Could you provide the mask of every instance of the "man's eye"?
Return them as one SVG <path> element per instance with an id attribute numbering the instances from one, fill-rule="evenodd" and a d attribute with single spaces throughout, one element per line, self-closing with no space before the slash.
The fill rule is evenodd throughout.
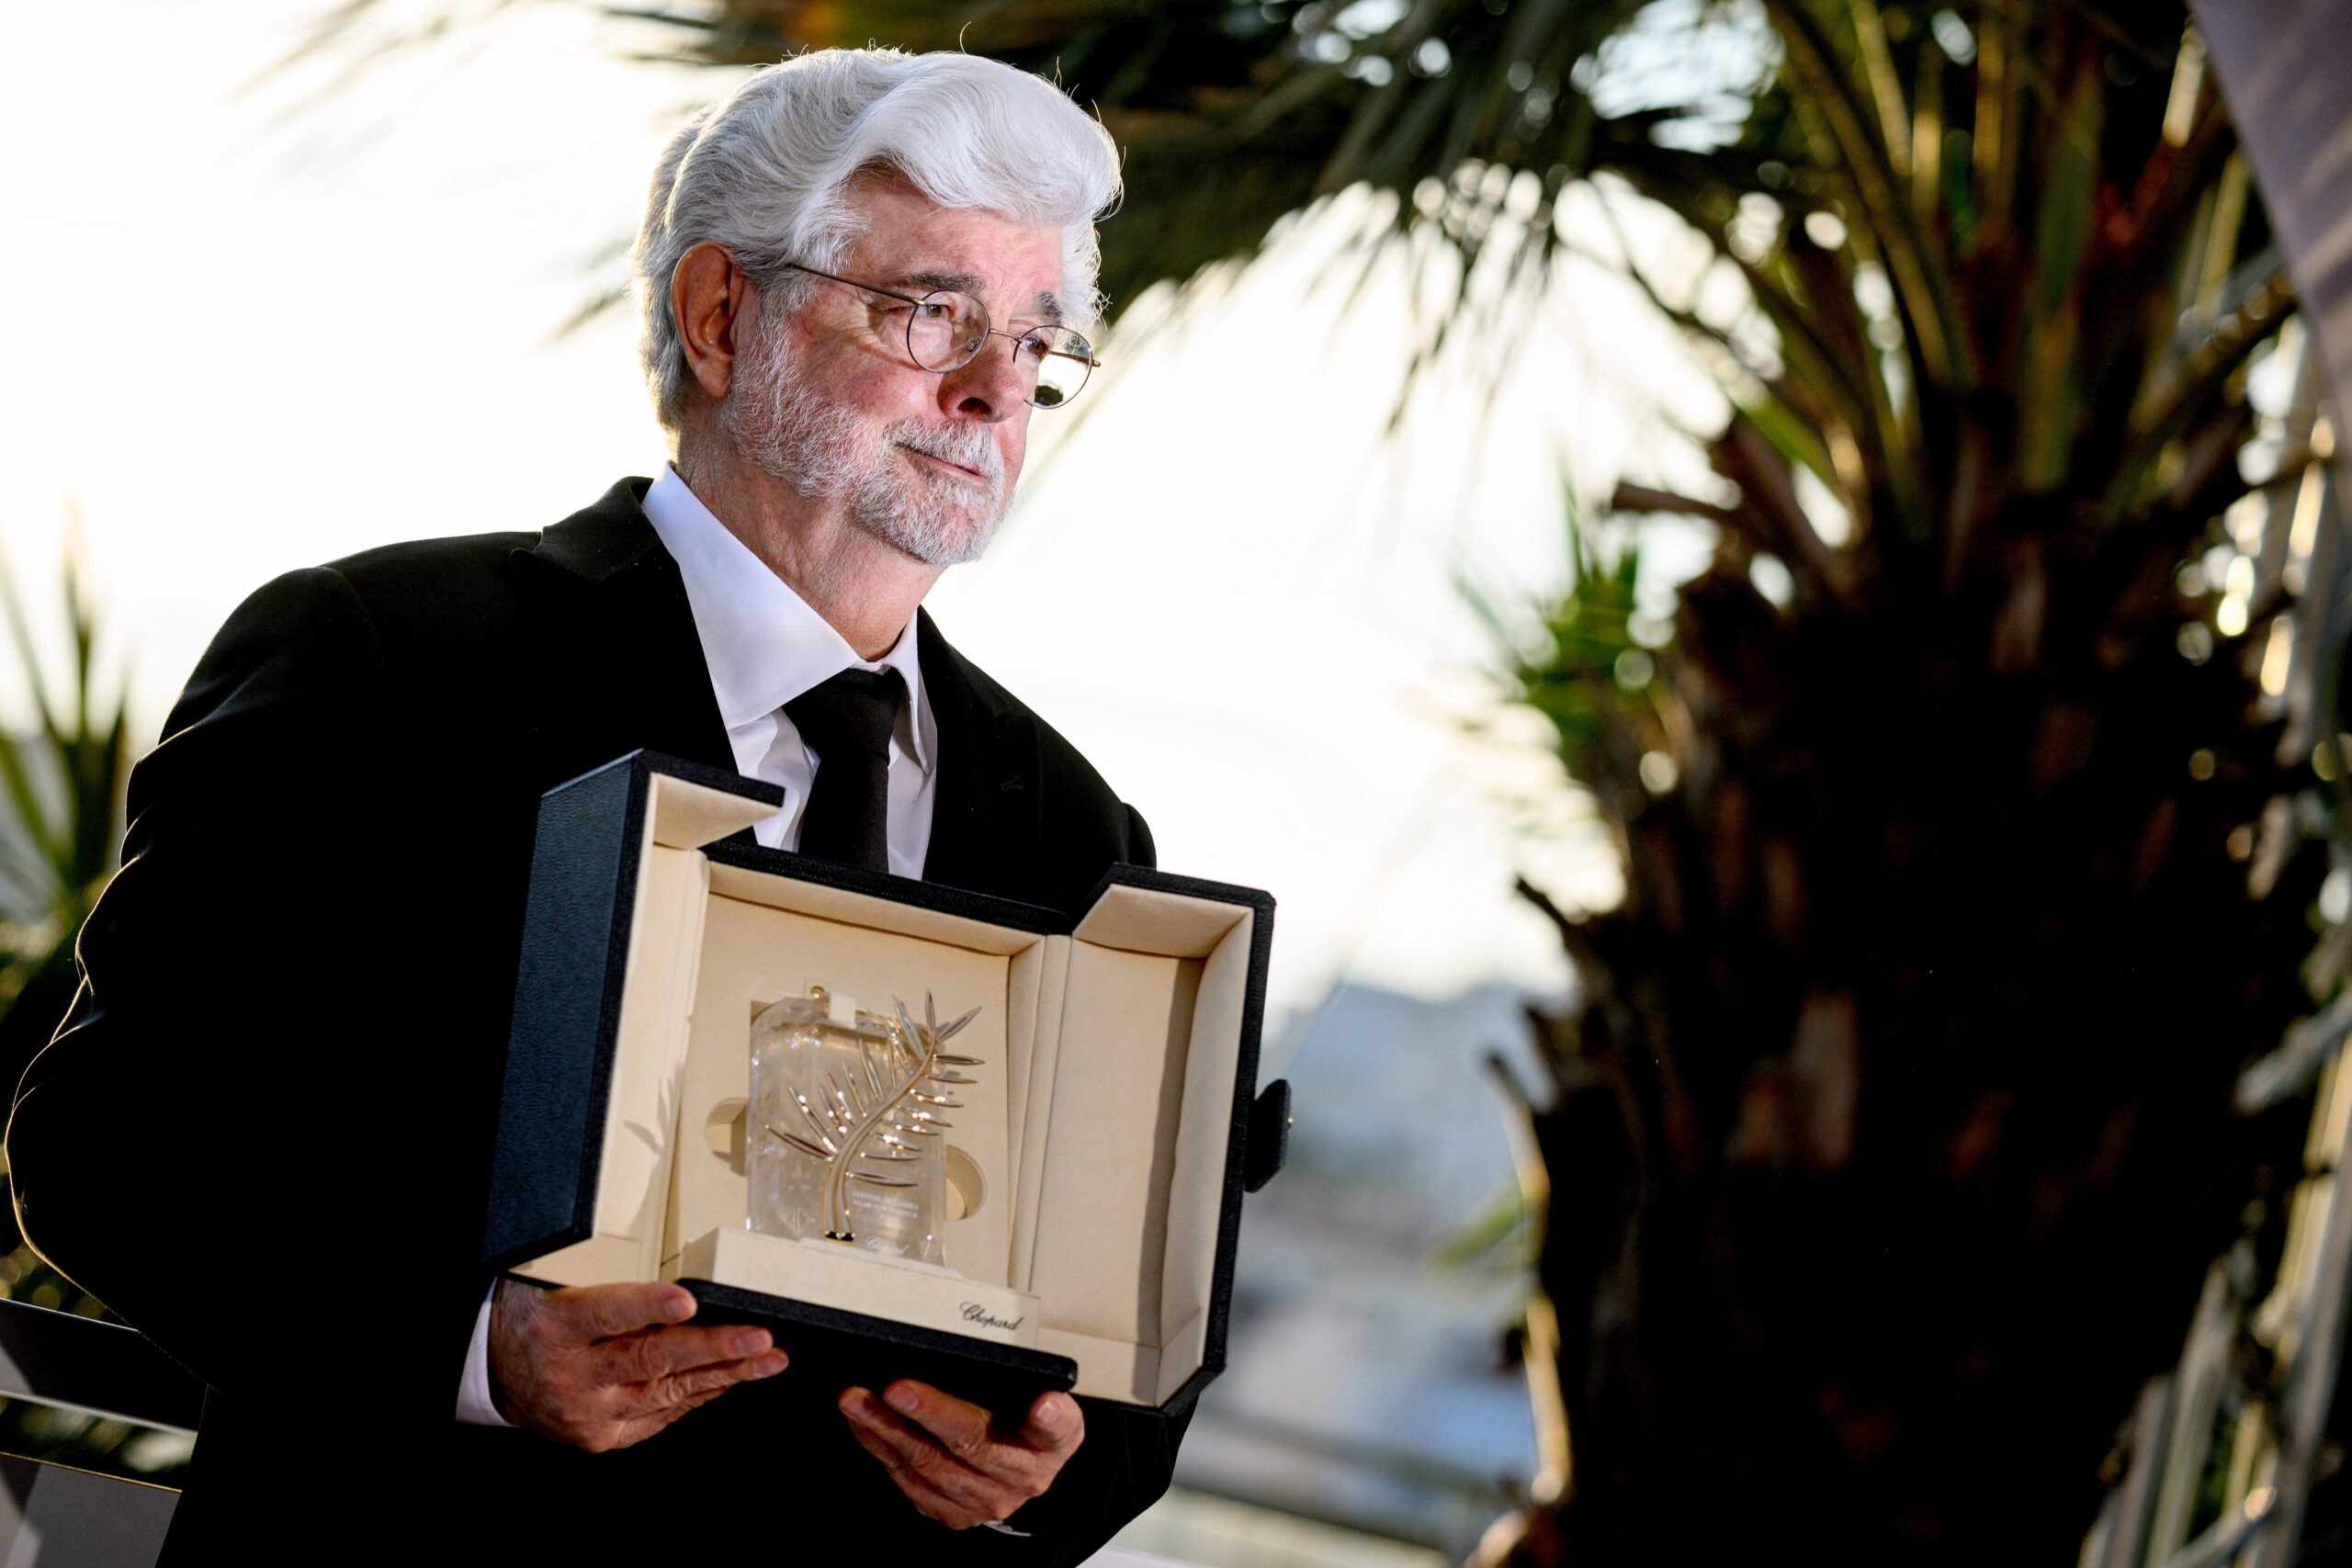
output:
<path id="1" fill-rule="evenodd" d="M 925 301 L 916 303 L 910 307 L 915 320 L 929 321 L 945 321 L 952 319 L 954 313 L 952 306 L 938 302 Z"/>

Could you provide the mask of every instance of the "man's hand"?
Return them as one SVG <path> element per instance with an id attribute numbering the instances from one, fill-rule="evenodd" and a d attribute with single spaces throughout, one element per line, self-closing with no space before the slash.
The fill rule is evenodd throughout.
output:
<path id="1" fill-rule="evenodd" d="M 1041 1395 L 1030 1407 L 1023 1428 L 1011 1436 L 992 1430 L 990 1412 L 910 1379 L 889 1384 L 881 1401 L 861 1387 L 846 1390 L 838 1402 L 858 1442 L 882 1464 L 903 1494 L 926 1516 L 956 1530 L 1004 1519 L 1025 1503 L 1044 1494 L 1084 1438 L 1084 1416 L 1074 1400 L 1059 1393 Z"/>
<path id="2" fill-rule="evenodd" d="M 502 1280 L 493 1301 L 489 1339 L 490 1379 L 494 1404 L 505 1418 L 556 1441 L 596 1453 L 634 1445 L 742 1382 L 775 1375 L 787 1362 L 765 1330 L 741 1325 L 683 1327 L 697 1305 L 690 1292 L 673 1283 L 622 1284 L 549 1290 Z"/>

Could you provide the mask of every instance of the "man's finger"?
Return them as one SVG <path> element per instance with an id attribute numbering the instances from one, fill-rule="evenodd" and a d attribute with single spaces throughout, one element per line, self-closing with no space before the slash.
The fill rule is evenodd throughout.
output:
<path id="1" fill-rule="evenodd" d="M 631 1391 L 641 1398 L 640 1409 L 646 1413 L 681 1405 L 691 1408 L 737 1384 L 775 1376 L 789 1363 L 782 1351 L 768 1350 L 761 1354 L 642 1383 Z"/>
<path id="2" fill-rule="evenodd" d="M 1058 1453 L 1077 1447 L 1084 1436 L 1083 1414 L 1075 1400 L 1063 1393 L 1050 1393 L 1042 1395 L 1031 1404 L 1021 1435 L 1021 1441 L 1044 1453 Z"/>
<path id="3" fill-rule="evenodd" d="M 996 1438 L 991 1429 L 992 1416 L 989 1410 L 913 1380 L 901 1379 L 883 1390 L 883 1400 L 894 1410 L 932 1435 L 944 1449 L 970 1463 L 978 1464 Z"/>
<path id="4" fill-rule="evenodd" d="M 560 1289 L 546 1294 L 546 1306 L 583 1337 L 609 1337 L 629 1334 L 643 1328 L 684 1322 L 693 1315 L 697 1305 L 692 1294 L 675 1284 L 663 1282 L 634 1282 Z"/>
<path id="5" fill-rule="evenodd" d="M 843 1395 L 840 1407 L 851 1419 L 854 1429 L 868 1433 L 888 1447 L 909 1470 L 927 1482 L 932 1489 L 959 1505 L 979 1510 L 976 1518 L 1001 1517 L 1025 1498 L 994 1472 L 979 1468 L 944 1448 L 925 1431 L 888 1410 L 865 1391 L 852 1389 Z"/>
<path id="6" fill-rule="evenodd" d="M 612 1448 L 628 1448 L 661 1432 L 688 1413 L 694 1405 L 678 1405 L 630 1419 L 621 1424 L 616 1430 L 616 1439 Z"/>
<path id="7" fill-rule="evenodd" d="M 771 1336 L 764 1330 L 738 1324 L 649 1330 L 601 1342 L 591 1348 L 592 1362 L 604 1381 L 615 1382 L 652 1382 L 681 1373 L 754 1357 L 771 1348 Z"/>
<path id="8" fill-rule="evenodd" d="M 951 1499 L 913 1469 L 912 1465 L 884 1438 L 854 1418 L 848 1423 L 854 1440 L 881 1464 L 896 1486 L 927 1517 L 960 1528 L 988 1517 Z"/>

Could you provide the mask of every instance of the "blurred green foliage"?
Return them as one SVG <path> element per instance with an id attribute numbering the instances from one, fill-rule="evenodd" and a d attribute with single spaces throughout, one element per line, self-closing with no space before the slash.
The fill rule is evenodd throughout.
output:
<path id="1" fill-rule="evenodd" d="M 62 672 L 44 656 L 12 570 L 0 558 L 0 619 L 21 662 L 20 698 L 35 722 L 30 735 L 0 738 L 0 1077 L 10 1089 L 64 1015 L 77 983 L 73 943 L 85 918 L 119 863 L 130 755 L 123 682 L 102 694 L 96 686 L 97 613 L 83 579 L 76 551 L 68 549 L 59 587 L 69 657 Z M 0 1263 L 0 1296 L 93 1314 L 103 1310 L 17 1240 L 11 1212 L 0 1219 L 10 1252 Z"/>
<path id="2" fill-rule="evenodd" d="M 49 1030 L 62 1017 L 74 984 L 72 939 L 119 861 L 129 755 L 122 692 L 97 693 L 93 665 L 97 636 L 96 616 L 79 576 L 78 564 L 69 554 L 61 585 L 70 660 L 59 678 L 40 651 L 13 574 L 0 559 L 0 617 L 22 664 L 18 693 L 35 719 L 31 735 L 0 743 L 0 1049 L 16 1072 Z"/>
<path id="3" fill-rule="evenodd" d="M 42 650 L 14 575 L 0 558 L 0 618 L 21 662 L 20 699 L 35 723 L 29 735 L 0 737 L 0 1077 L 10 1089 L 62 1018 L 77 982 L 72 944 L 86 914 L 119 863 L 130 750 L 123 682 L 101 691 L 94 666 L 102 628 L 75 553 L 69 550 L 59 584 L 68 654 L 62 671 Z M 187 1443 L 168 1434 L 17 1400 L 0 1400 L 0 1452 L 168 1483 L 187 1460 Z M 87 1316 L 107 1316 L 103 1305 L 47 1264 L 17 1234 L 12 1208 L 0 1216 L 0 1297 Z"/>

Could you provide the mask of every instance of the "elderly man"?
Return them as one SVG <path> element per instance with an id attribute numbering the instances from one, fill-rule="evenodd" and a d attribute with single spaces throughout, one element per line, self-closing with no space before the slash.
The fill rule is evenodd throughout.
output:
<path id="1" fill-rule="evenodd" d="M 695 1300 L 676 1285 L 492 1289 L 476 1260 L 536 800 L 551 784 L 645 746 L 782 784 L 786 809 L 755 829 L 763 843 L 1070 909 L 1113 862 L 1150 863 L 1148 832 L 1067 742 L 952 649 L 917 606 L 944 569 L 983 550 L 1022 470 L 1032 410 L 1066 403 L 1091 368 L 1095 218 L 1117 192 L 1116 154 L 1102 129 L 1046 82 L 977 58 L 836 51 L 764 70 L 675 137 L 655 175 L 639 248 L 645 365 L 675 460 L 547 530 L 396 546 L 286 577 L 258 591 L 223 627 L 132 783 L 124 869 L 86 927 L 76 1005 L 20 1089 L 7 1136 L 22 1225 L 42 1252 L 201 1375 L 213 1393 L 166 1561 L 335 1562 L 386 1548 L 606 1562 L 640 1548 L 790 1562 L 1077 1562 L 1164 1488 L 1182 1424 L 1051 1393 L 1023 1410 L 987 1412 L 914 1382 L 842 1390 L 796 1377 L 763 1330 L 694 1323 Z M 425 477 L 414 487 L 421 532 L 466 511 Z"/>

